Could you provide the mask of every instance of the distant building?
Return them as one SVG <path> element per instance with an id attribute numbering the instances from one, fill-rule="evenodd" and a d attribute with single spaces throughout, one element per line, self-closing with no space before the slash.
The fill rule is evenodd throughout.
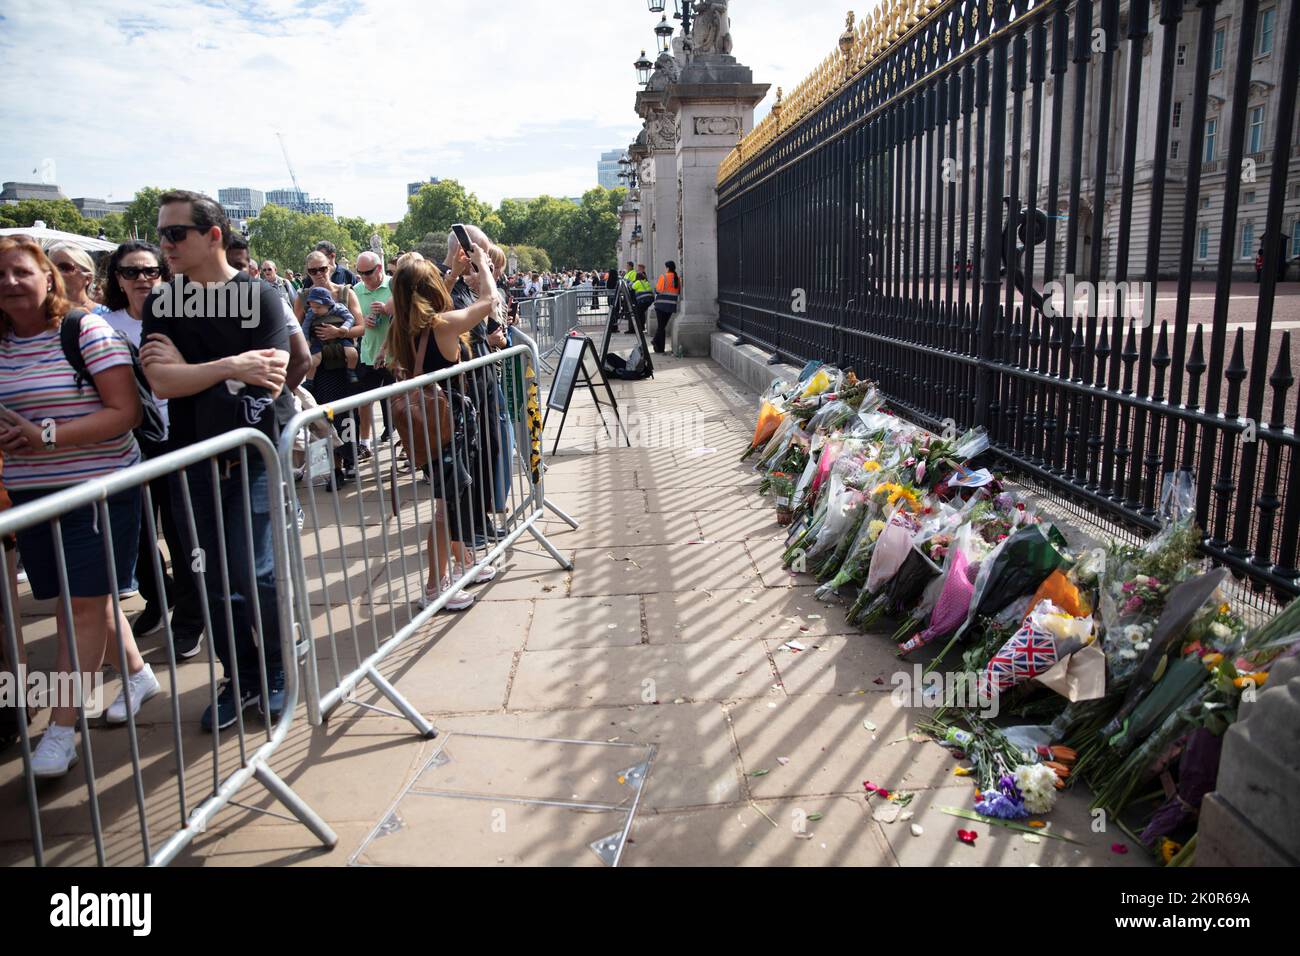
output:
<path id="1" fill-rule="evenodd" d="M 13 204 L 23 200 L 57 200 L 66 198 L 55 184 L 12 182 L 4 182 L 0 191 L 0 203 Z"/>
<path id="2" fill-rule="evenodd" d="M 431 184 L 438 184 L 441 180 L 436 177 L 431 177 L 426 181 L 418 181 L 407 184 L 407 191 L 408 198 L 417 194 L 423 186 Z"/>
<path id="3" fill-rule="evenodd" d="M 286 188 L 267 191 L 265 195 L 265 204 L 276 205 L 306 214 L 322 214 L 333 217 L 334 213 L 333 203 L 320 199 L 313 199 L 304 191 Z"/>
<path id="4" fill-rule="evenodd" d="M 129 206 L 129 202 L 110 202 L 96 198 L 72 198 L 72 202 L 84 218 L 94 220 L 101 219 L 110 214 L 114 213 L 119 214 L 124 213 Z"/>
<path id="5" fill-rule="evenodd" d="M 620 171 L 619 160 L 623 154 L 621 150 L 613 150 L 602 153 L 598 165 L 598 183 L 602 188 L 613 189 L 620 185 L 618 175 Z"/>

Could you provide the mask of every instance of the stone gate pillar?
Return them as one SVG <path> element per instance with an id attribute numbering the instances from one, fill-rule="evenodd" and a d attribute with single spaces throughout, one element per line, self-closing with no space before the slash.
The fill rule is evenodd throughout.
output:
<path id="1" fill-rule="evenodd" d="M 717 168 L 739 141 L 753 129 L 753 108 L 762 100 L 770 86 L 752 82 L 752 71 L 727 54 L 696 46 L 675 82 L 669 84 L 663 97 L 668 110 L 675 115 L 677 204 L 676 223 L 679 270 L 683 278 L 683 295 L 677 316 L 672 325 L 673 349 L 688 355 L 709 355 L 710 337 L 718 323 L 717 190 Z M 660 213 L 660 229 L 666 218 Z"/>

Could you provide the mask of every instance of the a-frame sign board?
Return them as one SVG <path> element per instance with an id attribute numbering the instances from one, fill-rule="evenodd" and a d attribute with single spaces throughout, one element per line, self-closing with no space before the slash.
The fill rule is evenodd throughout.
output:
<path id="1" fill-rule="evenodd" d="M 647 341 L 644 328 L 636 322 L 634 305 L 629 284 L 625 280 L 620 280 L 615 297 L 611 305 L 603 333 L 601 346 L 599 352 L 599 365 L 603 370 L 606 366 L 606 360 L 610 352 L 612 337 L 618 327 L 620 320 L 624 320 L 633 325 L 639 340 L 640 347 L 646 363 L 647 373 L 646 377 L 653 377 L 654 370 L 651 356 L 652 352 Z"/>
<path id="2" fill-rule="evenodd" d="M 630 436 L 619 414 L 616 400 L 601 363 L 597 357 L 594 344 L 587 336 L 573 333 L 564 340 L 557 371 L 549 391 L 543 429 L 551 410 L 559 410 L 562 414 L 560 429 L 556 436 L 552 454 L 556 453 L 574 391 L 580 382 L 587 387 L 595 404 L 607 437 L 612 437 L 602 409 L 602 404 L 610 407 L 618 428 L 622 429 L 627 446 L 631 447 Z M 607 400 L 603 402 L 597 391 L 597 385 L 603 387 Z"/>

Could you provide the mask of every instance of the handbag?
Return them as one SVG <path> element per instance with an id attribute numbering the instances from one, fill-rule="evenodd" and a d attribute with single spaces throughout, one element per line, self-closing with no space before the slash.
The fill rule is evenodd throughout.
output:
<path id="1" fill-rule="evenodd" d="M 431 453 L 430 442 L 437 441 L 440 447 L 449 444 L 453 434 L 452 414 L 450 404 L 443 390 L 436 382 L 420 389 L 401 393 L 393 398 L 391 408 L 393 423 L 406 456 L 414 468 L 426 468 L 435 456 Z M 421 374 L 431 333 L 427 328 L 421 336 L 416 357 L 416 374 Z"/>

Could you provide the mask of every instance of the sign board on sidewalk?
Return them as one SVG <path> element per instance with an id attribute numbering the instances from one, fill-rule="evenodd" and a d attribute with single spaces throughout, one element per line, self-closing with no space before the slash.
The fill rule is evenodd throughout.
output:
<path id="1" fill-rule="evenodd" d="M 553 409 L 561 412 L 562 417 L 559 431 L 556 436 L 553 453 L 557 450 L 575 388 L 580 381 L 590 392 L 607 436 L 609 431 L 602 409 L 605 404 L 611 408 L 617 425 L 623 429 L 625 438 L 630 448 L 630 438 L 619 414 L 615 397 L 595 351 L 595 345 L 587 336 L 575 333 L 564 339 L 557 371 L 548 392 L 546 418 Z M 603 387 L 607 400 L 603 402 L 597 391 L 597 384 Z"/>

